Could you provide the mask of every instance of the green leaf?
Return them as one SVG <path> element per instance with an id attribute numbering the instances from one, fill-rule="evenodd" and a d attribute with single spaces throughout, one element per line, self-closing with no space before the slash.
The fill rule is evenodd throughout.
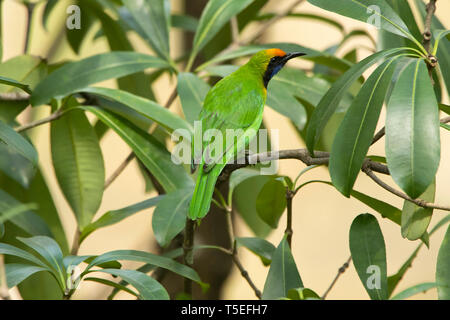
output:
<path id="1" fill-rule="evenodd" d="M 242 168 L 232 172 L 230 176 L 229 182 L 228 203 L 231 204 L 233 193 L 236 187 L 246 180 L 253 177 L 258 176 L 261 174 L 258 170 L 253 169 L 249 168 Z"/>
<path id="2" fill-rule="evenodd" d="M 187 215 L 189 210 L 189 206 L 193 191 L 192 187 L 187 189 L 181 189 L 168 193 L 158 204 L 153 214 L 152 221 L 152 228 L 156 239 L 160 246 L 165 247 L 170 244 L 173 238 L 177 235 L 184 229 Z"/>
<path id="3" fill-rule="evenodd" d="M 5 85 L 10 86 L 16 87 L 21 89 L 27 93 L 31 94 L 31 90 L 28 85 L 21 83 L 13 79 L 8 78 L 6 77 L 0 76 L 0 83 Z"/>
<path id="4" fill-rule="evenodd" d="M 320 296 L 312 290 L 307 288 L 296 288 L 294 289 L 290 289 L 288 292 L 287 298 L 293 300 L 320 300 Z"/>
<path id="5" fill-rule="evenodd" d="M 272 179 L 266 183 L 259 193 L 256 200 L 256 209 L 258 214 L 261 219 L 274 229 L 277 228 L 279 220 L 286 207 L 286 189 L 282 182 L 276 179 Z"/>
<path id="6" fill-rule="evenodd" d="M 259 256 L 263 264 L 266 266 L 271 264 L 273 255 L 276 249 L 273 244 L 265 240 L 260 238 L 244 237 L 236 238 L 236 243 L 241 246 L 243 246 L 247 248 L 254 253 Z"/>
<path id="7" fill-rule="evenodd" d="M 140 295 L 140 298 L 144 300 L 169 300 L 169 296 L 167 292 L 161 284 L 151 277 L 141 272 L 134 270 L 112 269 L 103 269 L 94 271 L 99 272 L 107 273 L 112 275 L 121 277 L 124 280 L 136 288 Z"/>
<path id="8" fill-rule="evenodd" d="M 210 86 L 205 82 L 193 73 L 188 72 L 186 73 L 178 73 L 178 83 L 177 88 L 178 94 L 180 98 L 184 114 L 187 121 L 192 124 L 198 119 L 198 115 L 203 106 L 203 102 L 210 88 Z"/>
<path id="9" fill-rule="evenodd" d="M 45 4 L 44 12 L 42 16 L 42 25 L 47 32 L 48 30 L 48 24 L 50 15 L 53 10 L 58 2 L 58 0 L 47 0 Z"/>
<path id="10" fill-rule="evenodd" d="M 5 264 L 5 271 L 8 289 L 14 287 L 30 276 L 38 272 L 44 271 L 48 271 L 47 269 L 42 267 L 24 264 L 11 264 Z"/>
<path id="11" fill-rule="evenodd" d="M 86 226 L 82 231 L 80 237 L 80 243 L 89 235 L 96 230 L 105 227 L 115 224 L 138 212 L 152 207 L 159 203 L 165 196 L 157 196 L 129 206 L 120 209 L 114 210 L 109 211 L 104 214 L 98 219 Z"/>
<path id="12" fill-rule="evenodd" d="M 387 267 L 386 264 L 386 250 L 383 235 L 375 217 L 370 214 L 361 214 L 354 219 L 350 229 L 350 249 L 355 268 L 363 284 L 371 299 L 378 300 L 388 299 Z"/>
<path id="13" fill-rule="evenodd" d="M 450 30 L 434 30 L 433 33 L 433 37 L 434 35 L 435 42 L 432 53 L 434 54 L 432 55 L 436 55 L 437 51 L 439 47 L 439 43 L 442 38 L 445 37 L 450 34 Z"/>
<path id="14" fill-rule="evenodd" d="M 347 112 L 337 132 L 334 140 L 330 157 L 329 169 L 333 184 L 344 196 L 349 197 L 352 189 L 372 141 L 378 120 L 393 73 L 396 66 L 393 59 L 385 62 L 375 70 L 364 84 Z"/>
<path id="15" fill-rule="evenodd" d="M 100 205 L 102 199 L 104 186 L 105 172 L 102 154 L 96 134 L 83 111 L 79 110 L 75 110 L 67 113 L 57 121 L 52 122 L 51 127 L 51 147 L 53 164 L 58 182 L 76 217 L 80 230 L 89 224 Z"/>
<path id="16" fill-rule="evenodd" d="M 344 0 L 339 2 L 323 0 L 307 0 L 312 4 L 317 6 L 323 9 L 361 21 L 366 22 L 382 29 L 409 39 L 418 45 L 419 48 L 423 48 L 410 32 L 405 24 L 401 19 L 384 0 Z"/>
<path id="17" fill-rule="evenodd" d="M 142 262 L 166 269 L 191 280 L 203 285 L 196 271 L 189 267 L 185 265 L 166 257 L 157 255 L 142 251 L 132 250 L 118 250 L 114 251 L 111 251 L 98 256 L 89 264 L 86 270 L 90 270 L 94 266 L 105 263 L 106 262 L 118 260 L 137 261 Z"/>
<path id="18" fill-rule="evenodd" d="M 441 300 L 450 300 L 450 225 L 449 225 L 439 250 L 437 261 L 436 272 L 436 283 L 438 291 L 438 298 Z"/>
<path id="19" fill-rule="evenodd" d="M 393 179 L 410 197 L 415 198 L 419 197 L 433 181 L 440 161 L 439 112 L 438 106 L 430 80 L 425 62 L 420 59 L 412 59 L 403 70 L 394 86 L 390 99 L 387 105 L 386 126 L 386 156 L 390 173 Z"/>
<path id="20" fill-rule="evenodd" d="M 25 188 L 28 188 L 36 172 L 37 167 L 20 153 L 12 147 L 0 142 L 0 171 L 17 182 Z"/>
<path id="21" fill-rule="evenodd" d="M 19 88 L 30 94 L 35 87 L 47 73 L 47 67 L 45 62 L 40 58 L 28 55 L 21 55 L 10 59 L 0 64 L 0 82 L 8 85 L 0 85 L 0 93 L 20 92 L 15 87 Z"/>
<path id="22" fill-rule="evenodd" d="M 182 129 L 187 130 L 190 134 L 193 130 L 191 125 L 181 118 L 167 109 L 152 101 L 132 94 L 122 90 L 105 88 L 91 87 L 87 88 L 84 88 L 78 91 L 90 93 L 111 99 L 129 107 L 138 113 L 160 124 L 170 132 L 172 132 L 178 129 Z M 186 138 L 190 139 L 189 135 L 186 136 Z"/>
<path id="23" fill-rule="evenodd" d="M 141 71 L 148 68 L 168 68 L 167 62 L 155 57 L 145 54 L 134 52 L 121 52 L 117 51 L 115 52 L 105 53 L 96 55 L 74 62 L 69 63 L 59 68 L 41 81 L 32 94 L 30 102 L 34 106 L 41 105 L 47 103 L 53 98 L 60 99 L 75 92 L 80 89 L 99 82 L 113 78 L 118 78 Z"/>
<path id="24" fill-rule="evenodd" d="M 87 277 L 82 280 L 84 281 L 90 281 L 95 282 L 109 286 L 114 288 L 120 291 L 121 290 L 133 295 L 136 297 L 139 297 L 139 294 L 121 284 L 105 279 L 93 277 Z"/>
<path id="25" fill-rule="evenodd" d="M 358 79 L 365 70 L 377 62 L 390 56 L 399 54 L 406 49 L 404 48 L 395 48 L 381 51 L 371 55 L 352 67 L 336 81 L 322 98 L 317 106 L 314 110 L 308 122 L 308 126 L 306 136 L 306 142 L 308 150 L 312 154 L 319 138 L 326 125 L 335 112 L 342 98 L 351 85 Z"/>
<path id="26" fill-rule="evenodd" d="M 34 147 L 23 137 L 13 129 L 7 125 L 2 121 L 0 121 L 0 143 L 3 143 L 7 145 L 13 150 L 19 153 L 31 162 L 36 167 L 38 160 L 38 155 Z"/>
<path id="27" fill-rule="evenodd" d="M 61 250 L 58 244 L 51 238 L 44 236 L 35 236 L 30 238 L 26 238 L 18 237 L 18 239 L 26 245 L 31 248 L 39 254 L 44 260 L 47 266 L 51 269 L 55 276 L 61 287 L 61 288 L 65 288 L 65 284 L 66 272 L 63 261 L 63 255 Z"/>
<path id="28" fill-rule="evenodd" d="M 433 209 L 420 207 L 409 201 L 405 200 L 403 206 L 401 224 L 402 222 L 402 236 L 410 240 L 415 240 L 421 238 L 426 232 L 431 220 Z M 429 202 L 434 202 L 435 196 L 436 184 L 434 181 L 419 198 Z"/>
<path id="29" fill-rule="evenodd" d="M 188 31 L 195 32 L 198 26 L 198 20 L 195 18 L 191 16 L 187 15 L 181 15 L 175 14 L 171 16 L 172 24 L 173 28 L 179 28 Z"/>
<path id="30" fill-rule="evenodd" d="M 450 125 L 444 123 L 440 123 L 440 126 L 445 129 L 450 131 Z"/>
<path id="31" fill-rule="evenodd" d="M 0 243 L 0 254 L 13 256 L 16 257 L 23 259 L 29 262 L 31 262 L 50 271 L 50 269 L 48 266 L 35 256 L 30 253 L 26 251 L 11 245 L 4 243 Z"/>
<path id="32" fill-rule="evenodd" d="M 195 35 L 190 59 L 193 60 L 198 53 L 215 35 L 232 17 L 236 15 L 248 6 L 254 0 L 210 0 L 203 11 L 199 21 L 199 24 Z"/>
<path id="33" fill-rule="evenodd" d="M 388 277 L 388 288 L 389 296 L 391 296 L 396 287 L 400 281 L 404 276 L 406 272 L 411 266 L 413 261 L 416 257 L 420 249 L 423 245 L 423 243 L 420 243 L 410 256 L 399 269 L 396 273 Z M 434 233 L 440 228 L 446 224 L 450 221 L 450 214 L 440 220 L 432 229 L 429 234 L 430 236 Z"/>
<path id="34" fill-rule="evenodd" d="M 290 249 L 285 237 L 283 239 L 273 254 L 272 262 L 266 280 L 262 296 L 262 299 L 271 300 L 287 297 L 289 290 L 295 288 L 303 287 L 302 281 Z"/>
<path id="35" fill-rule="evenodd" d="M 161 143 L 158 142 L 155 138 L 144 131 L 134 126 L 133 124 L 119 116 L 102 109 L 94 107 L 80 107 L 89 111 L 95 115 L 117 133 L 133 150 L 136 155 L 155 177 L 167 192 L 193 186 L 193 181 L 181 165 L 176 165 L 172 160 L 170 154 Z"/>
<path id="36" fill-rule="evenodd" d="M 4 224 L 2 223 L 0 223 L 0 239 L 4 236 L 5 230 Z"/>
<path id="37" fill-rule="evenodd" d="M 267 182 L 272 178 L 266 175 L 257 175 L 247 179 L 235 187 L 233 194 L 233 206 L 238 212 L 248 226 L 256 236 L 263 238 L 267 236 L 271 231 L 271 227 L 264 222 L 259 216 L 256 209 L 256 200 L 260 191 Z"/>
<path id="38" fill-rule="evenodd" d="M 43 219 L 31 210 L 33 208 L 29 207 L 29 204 L 25 205 L 4 191 L 0 189 L 0 221 L 7 220 L 21 229 L 30 235 L 41 235 L 52 236 L 51 232 Z"/>
<path id="39" fill-rule="evenodd" d="M 166 0 L 141 1 L 129 0 L 124 0 L 123 3 L 129 11 L 135 22 L 144 33 L 145 35 L 145 39 L 149 42 L 151 46 L 160 57 L 170 62 L 170 52 L 169 33 L 171 25 L 170 6 L 170 1 Z"/>
<path id="40" fill-rule="evenodd" d="M 426 292 L 426 291 L 436 287 L 436 283 L 432 282 L 426 282 L 424 283 L 418 284 L 408 288 L 397 294 L 391 298 L 389 299 L 394 300 L 403 300 L 420 293 Z"/>

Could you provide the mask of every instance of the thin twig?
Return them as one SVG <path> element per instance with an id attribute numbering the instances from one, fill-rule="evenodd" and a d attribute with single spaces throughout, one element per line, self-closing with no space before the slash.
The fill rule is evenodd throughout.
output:
<path id="1" fill-rule="evenodd" d="M 372 141 L 371 144 L 372 145 L 374 144 L 382 138 L 385 134 L 385 127 L 384 127 L 378 131 L 374 136 Z"/>
<path id="2" fill-rule="evenodd" d="M 77 228 L 75 232 L 73 241 L 71 251 L 71 255 L 72 255 L 76 256 L 78 253 L 80 245 L 80 239 L 81 233 L 79 229 Z"/>
<path id="3" fill-rule="evenodd" d="M 194 242 L 195 226 L 196 222 L 187 217 L 186 221 L 183 244 L 183 259 L 185 265 L 192 268 L 194 262 L 193 251 Z M 184 281 L 184 292 L 192 297 L 192 280 L 185 278 Z"/>
<path id="4" fill-rule="evenodd" d="M 237 254 L 236 240 L 234 235 L 232 219 L 232 212 L 231 208 L 227 207 L 226 212 L 227 223 L 226 225 L 230 240 L 230 252 L 232 259 L 236 266 L 239 270 L 242 276 L 248 283 L 254 292 L 258 299 L 261 299 L 262 297 L 261 291 L 258 289 L 243 266 Z"/>
<path id="5" fill-rule="evenodd" d="M 430 53 L 431 37 L 432 39 L 431 29 L 431 25 L 433 16 L 436 10 L 436 1 L 438 0 L 430 0 L 428 4 L 426 6 L 426 12 L 427 12 L 424 24 L 423 41 L 424 46 L 428 53 Z"/>
<path id="6" fill-rule="evenodd" d="M 421 207 L 426 208 L 438 209 L 446 211 L 450 211 L 450 207 L 444 206 L 438 204 L 432 203 L 430 203 L 422 199 L 413 199 L 404 193 L 399 191 L 395 189 L 378 178 L 368 166 L 363 166 L 362 171 L 368 175 L 373 181 L 383 188 L 395 195 L 403 199 L 411 202 Z"/>
<path id="7" fill-rule="evenodd" d="M 30 129 L 41 125 L 58 119 L 63 115 L 65 111 L 63 111 L 60 109 L 58 109 L 47 117 L 45 118 L 40 119 L 19 127 L 15 128 L 15 131 L 19 133 Z"/>
<path id="8" fill-rule="evenodd" d="M 324 293 L 321 298 L 323 300 L 324 300 L 336 283 L 339 278 L 346 270 L 349 266 L 350 263 L 352 259 L 351 255 L 344 264 L 338 269 L 338 273 L 337 274 L 328 288 Z"/>
<path id="9" fill-rule="evenodd" d="M 293 234 L 292 223 L 292 206 L 293 198 L 295 194 L 293 191 L 288 188 L 287 187 L 286 194 L 287 215 L 287 222 L 285 232 L 286 237 L 287 235 L 287 241 L 292 251 L 292 238 Z"/>

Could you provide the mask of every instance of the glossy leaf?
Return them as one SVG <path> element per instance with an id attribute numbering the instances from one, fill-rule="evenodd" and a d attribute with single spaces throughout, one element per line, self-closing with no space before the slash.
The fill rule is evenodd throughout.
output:
<path id="1" fill-rule="evenodd" d="M 400 48 L 396 48 L 378 52 L 366 58 L 352 67 L 343 75 L 337 80 L 322 98 L 317 106 L 314 110 L 308 122 L 308 126 L 306 136 L 306 142 L 308 150 L 312 154 L 319 138 L 321 135 L 324 128 L 337 109 L 340 102 L 345 93 L 350 87 L 361 75 L 365 70 L 377 62 L 390 56 L 399 54 L 406 49 Z"/>
<path id="2" fill-rule="evenodd" d="M 191 59 L 197 55 L 198 53 L 215 35 L 230 19 L 248 6 L 254 0 L 210 0 L 204 9 L 200 18 L 198 27 L 194 38 L 193 47 L 191 55 Z"/>
<path id="3" fill-rule="evenodd" d="M 415 240 L 421 238 L 426 232 L 431 220 L 433 209 L 431 208 L 425 208 L 418 206 L 411 202 L 405 200 L 403 206 L 401 223 L 402 225 L 402 236 L 410 240 Z M 428 202 L 433 203 L 435 198 L 436 184 L 434 181 L 421 196 L 420 194 L 420 198 Z"/>
<path id="4" fill-rule="evenodd" d="M 185 15 L 179 15 L 175 14 L 171 16 L 172 25 L 174 28 L 178 28 L 183 29 L 187 31 L 195 32 L 198 26 L 198 20 L 195 18 L 191 16 Z"/>
<path id="5" fill-rule="evenodd" d="M 51 147 L 53 164 L 58 182 L 78 221 L 79 228 L 82 229 L 90 223 L 94 215 L 100 206 L 103 194 L 105 176 L 105 172 L 103 158 L 97 137 L 84 112 L 79 110 L 69 112 L 59 119 L 51 123 Z"/>
<path id="6" fill-rule="evenodd" d="M 150 208 L 158 204 L 165 196 L 157 196 L 129 206 L 120 209 L 108 211 L 99 218 L 85 227 L 82 231 L 80 237 L 80 243 L 89 235 L 96 230 L 105 227 L 115 224 L 125 219 L 134 214 Z"/>
<path id="7" fill-rule="evenodd" d="M 438 298 L 441 300 L 450 300 L 450 226 L 448 226 L 447 230 L 439 250 L 437 261 L 436 272 L 436 283 L 438 291 Z"/>
<path id="8" fill-rule="evenodd" d="M 0 85 L 0 93 L 20 92 L 21 91 L 13 87 L 17 87 L 29 94 L 47 73 L 47 66 L 43 59 L 29 55 L 19 55 L 8 60 L 0 64 L 0 82 L 8 85 L 9 86 Z"/>
<path id="9" fill-rule="evenodd" d="M 74 62 L 69 63 L 64 65 L 49 75 L 37 86 L 32 95 L 30 101 L 33 106 L 37 106 L 47 103 L 53 98 L 60 99 L 92 84 L 113 78 L 118 78 L 144 70 L 148 68 L 167 68 L 168 64 L 164 61 L 158 58 L 145 54 L 134 52 L 121 52 L 117 51 L 115 52 L 105 53 L 96 55 Z"/>
<path id="10" fill-rule="evenodd" d="M 162 144 L 158 142 L 155 138 L 144 131 L 134 126 L 133 124 L 119 116 L 102 109 L 94 107 L 81 107 L 91 112 L 110 127 L 131 147 L 136 155 L 155 177 L 164 188 L 166 192 L 170 192 L 179 189 L 192 186 L 193 182 L 191 178 L 187 173 L 182 166 L 174 164 L 171 159 L 171 155 Z"/>
<path id="11" fill-rule="evenodd" d="M 266 279 L 262 296 L 262 299 L 271 300 L 282 298 L 287 296 L 290 289 L 303 287 L 302 281 L 290 249 L 285 237 L 283 239 L 273 254 L 272 262 Z"/>
<path id="12" fill-rule="evenodd" d="M 245 247 L 254 253 L 259 256 L 264 265 L 266 266 L 271 264 L 273 255 L 276 249 L 273 244 L 263 239 L 259 238 L 244 237 L 236 238 L 236 243 L 241 246 Z"/>
<path id="13" fill-rule="evenodd" d="M 434 56 L 436 54 L 439 47 L 439 42 L 440 44 L 441 39 L 449 35 L 450 34 L 450 30 L 434 30 L 433 34 L 435 41 L 435 43 L 433 48 L 433 52 Z"/>
<path id="14" fill-rule="evenodd" d="M 177 88 L 178 94 L 180 98 L 184 114 L 187 121 L 192 124 L 196 120 L 198 119 L 198 115 L 203 106 L 203 102 L 210 88 L 210 86 L 196 75 L 188 72 L 189 73 L 178 73 L 178 83 Z"/>
<path id="15" fill-rule="evenodd" d="M 121 290 L 126 292 L 138 298 L 139 296 L 139 294 L 130 289 L 125 286 L 120 284 L 106 279 L 91 277 L 87 277 L 82 280 L 84 281 L 90 281 L 95 282 L 109 286 L 120 291 Z"/>
<path id="16" fill-rule="evenodd" d="M 274 229 L 278 227 L 278 222 L 286 207 L 286 189 L 281 181 L 276 179 L 272 179 L 266 183 L 259 193 L 256 202 L 256 209 L 258 214 L 260 218 Z"/>
<path id="17" fill-rule="evenodd" d="M 364 84 L 347 112 L 337 132 L 334 140 L 330 157 L 329 169 L 333 184 L 344 196 L 349 197 L 352 189 L 372 141 L 378 120 L 395 67 L 394 60 L 388 60 L 376 69 Z"/>
<path id="18" fill-rule="evenodd" d="M 350 249 L 356 271 L 371 299 L 376 300 L 383 300 L 388 298 L 387 268 L 386 263 L 386 250 L 383 235 L 375 217 L 369 214 L 361 214 L 354 219 L 350 229 Z"/>
<path id="19" fill-rule="evenodd" d="M 13 256 L 16 257 L 23 259 L 29 262 L 33 263 L 50 271 L 50 268 L 44 263 L 42 261 L 32 254 L 26 251 L 11 245 L 4 243 L 0 243 L 0 254 Z"/>
<path id="20" fill-rule="evenodd" d="M 166 290 L 161 284 L 151 277 L 141 272 L 135 270 L 113 269 L 100 269 L 95 272 L 100 272 L 107 273 L 112 275 L 121 277 L 124 280 L 136 288 L 140 295 L 140 298 L 144 300 L 169 300 L 169 296 Z"/>
<path id="21" fill-rule="evenodd" d="M 42 267 L 24 264 L 16 264 L 11 263 L 5 265 L 5 272 L 7 283 L 8 288 L 14 287 L 30 276 L 38 272 L 44 271 L 48 271 L 47 269 Z"/>
<path id="22" fill-rule="evenodd" d="M 9 86 L 16 87 L 21 89 L 27 93 L 31 94 L 31 90 L 28 85 L 21 83 L 13 79 L 8 78 L 6 77 L 0 76 L 0 84 L 3 84 Z"/>
<path id="23" fill-rule="evenodd" d="M 294 289 L 290 289 L 288 293 L 287 298 L 291 299 L 292 300 L 320 300 L 320 298 L 317 293 L 316 294 L 313 290 L 306 288 L 298 288 Z"/>
<path id="24" fill-rule="evenodd" d="M 167 109 L 152 101 L 132 94 L 122 90 L 105 88 L 91 87 L 82 89 L 80 91 L 86 92 L 101 96 L 118 102 L 129 107 L 141 115 L 154 121 L 161 125 L 170 132 L 172 132 L 178 129 L 183 129 L 192 132 L 192 127 L 186 121 Z M 190 138 L 189 136 L 185 138 Z"/>
<path id="25" fill-rule="evenodd" d="M 180 189 L 166 194 L 162 200 L 158 204 L 153 214 L 152 221 L 152 228 L 156 239 L 160 246 L 165 247 L 170 244 L 173 238 L 177 235 L 184 229 L 191 199 L 193 191 L 192 187 L 185 189 Z"/>
<path id="26" fill-rule="evenodd" d="M 406 299 L 419 293 L 423 293 L 431 289 L 436 287 L 436 283 L 432 282 L 426 282 L 424 283 L 418 284 L 408 288 L 397 294 L 391 298 L 389 299 L 394 300 L 401 300 Z"/>
<path id="27" fill-rule="evenodd" d="M 439 112 L 438 106 L 428 74 L 425 62 L 419 59 L 411 59 L 410 63 L 404 68 L 396 83 L 387 106 L 386 125 L 386 154 L 387 162 L 392 178 L 410 197 L 415 198 L 419 197 L 433 181 L 440 161 Z"/>
<path id="28" fill-rule="evenodd" d="M 139 1 L 131 0 L 124 0 L 123 3 L 129 11 L 135 22 L 144 33 L 145 34 L 145 38 L 160 57 L 168 61 L 170 60 L 170 52 L 169 33 L 171 25 L 170 6 L 170 1 L 166 0 Z"/>

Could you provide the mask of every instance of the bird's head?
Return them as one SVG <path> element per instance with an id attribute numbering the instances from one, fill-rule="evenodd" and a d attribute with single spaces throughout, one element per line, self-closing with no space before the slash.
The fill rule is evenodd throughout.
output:
<path id="1" fill-rule="evenodd" d="M 249 62 L 261 71 L 263 76 L 264 85 L 266 88 L 271 78 L 276 75 L 287 62 L 288 61 L 293 58 L 305 55 L 305 53 L 295 52 L 289 53 L 277 48 L 273 48 L 260 51 L 251 58 Z"/>

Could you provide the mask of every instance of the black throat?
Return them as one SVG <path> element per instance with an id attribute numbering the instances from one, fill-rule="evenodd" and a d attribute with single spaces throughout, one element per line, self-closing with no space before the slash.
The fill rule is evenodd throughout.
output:
<path id="1" fill-rule="evenodd" d="M 283 58 L 285 57 L 276 56 L 272 58 L 271 59 L 269 63 L 268 62 L 267 68 L 263 76 L 263 79 L 265 88 L 267 88 L 267 86 L 269 82 L 272 78 L 274 76 L 278 73 L 285 64 L 287 61 Z"/>

